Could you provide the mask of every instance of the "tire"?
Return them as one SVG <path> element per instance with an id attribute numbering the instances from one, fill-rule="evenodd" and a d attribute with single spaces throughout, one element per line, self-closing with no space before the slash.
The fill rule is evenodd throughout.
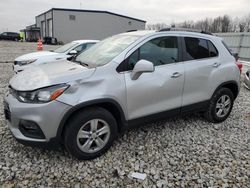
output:
<path id="1" fill-rule="evenodd" d="M 226 120 L 230 114 L 233 106 L 234 100 L 234 96 L 231 90 L 227 88 L 221 88 L 212 96 L 209 106 L 207 110 L 204 114 L 205 118 L 209 121 L 213 123 L 218 123 L 222 122 Z M 217 107 L 222 105 L 220 104 L 222 103 L 223 105 L 223 96 L 225 100 L 224 105 L 224 106 L 221 107 Z M 230 100 L 230 107 L 229 105 L 225 105 L 228 100 Z M 224 109 L 222 108 L 224 107 L 225 110 L 221 110 L 219 109 Z"/>
<path id="2" fill-rule="evenodd" d="M 117 124 L 115 119 L 111 113 L 103 108 L 95 107 L 97 108 L 87 108 L 84 110 L 79 112 L 71 117 L 66 126 L 64 133 L 64 144 L 66 148 L 72 155 L 80 160 L 86 160 L 93 159 L 100 156 L 106 152 L 111 146 L 113 142 L 117 135 Z M 92 128 L 96 126 L 96 129 Z M 79 134 L 83 132 L 85 134 Z"/>

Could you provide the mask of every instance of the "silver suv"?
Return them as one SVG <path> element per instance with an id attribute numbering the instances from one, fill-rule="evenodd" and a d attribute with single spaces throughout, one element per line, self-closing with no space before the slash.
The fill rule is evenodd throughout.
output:
<path id="1" fill-rule="evenodd" d="M 143 124 L 147 122 L 182 114 L 189 112 L 203 112 L 207 120 L 216 123 L 224 121 L 229 115 L 240 88 L 240 72 L 234 58 L 225 46 L 220 38 L 208 34 L 180 31 L 137 31 L 116 35 L 106 39 L 95 45 L 77 57 L 74 62 L 64 61 L 41 65 L 14 76 L 10 81 L 9 92 L 5 98 L 4 106 L 5 115 L 12 133 L 17 140 L 25 144 L 54 145 L 63 144 L 70 153 L 80 159 L 91 159 L 101 155 L 110 147 L 119 133 L 136 124 Z"/>

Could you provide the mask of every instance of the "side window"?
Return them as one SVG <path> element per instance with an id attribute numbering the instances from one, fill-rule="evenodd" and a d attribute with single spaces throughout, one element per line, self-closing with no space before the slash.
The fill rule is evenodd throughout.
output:
<path id="1" fill-rule="evenodd" d="M 157 38 L 150 41 L 149 41 L 140 47 L 140 50 L 139 59 L 144 59 L 149 61 L 153 63 L 155 66 L 168 64 L 178 62 L 178 42 L 177 37 L 160 37 L 162 38 Z"/>
<path id="2" fill-rule="evenodd" d="M 207 58 L 209 57 L 209 51 L 208 47 L 207 42 L 206 40 L 197 38 L 185 37 L 184 40 L 185 40 L 186 50 L 186 60 L 191 60 Z"/>
<path id="3" fill-rule="evenodd" d="M 214 57 L 218 56 L 218 51 L 212 43 L 213 42 L 207 41 L 208 43 L 209 51 L 209 55 L 210 57 Z"/>
<path id="4" fill-rule="evenodd" d="M 127 60 L 128 66 L 128 70 L 132 70 L 137 62 L 139 61 L 139 49 L 136 50 L 136 51 L 131 54 Z"/>
<path id="5" fill-rule="evenodd" d="M 138 49 L 128 57 L 126 61 L 127 63 L 128 70 L 132 70 L 137 62 L 142 59 L 148 60 L 154 64 L 154 66 L 163 65 L 178 62 L 178 41 L 177 37 L 161 37 L 149 41 L 144 44 Z"/>
<path id="6" fill-rule="evenodd" d="M 77 53 L 79 53 L 85 49 L 86 48 L 86 44 L 81 44 L 83 45 L 80 45 L 73 49 L 77 51 Z"/>

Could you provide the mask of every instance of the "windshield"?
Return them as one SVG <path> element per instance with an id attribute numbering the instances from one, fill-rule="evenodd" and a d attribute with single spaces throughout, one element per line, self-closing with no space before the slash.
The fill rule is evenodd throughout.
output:
<path id="1" fill-rule="evenodd" d="M 94 67 L 101 66 L 106 64 L 116 57 L 118 55 L 130 45 L 138 39 L 138 36 L 120 35 L 115 35 L 117 36 L 110 37 L 96 44 L 84 52 L 77 56 L 76 61 L 86 65 L 91 68 Z"/>
<path id="2" fill-rule="evenodd" d="M 70 49 L 78 45 L 77 43 L 72 42 L 68 43 L 60 47 L 53 51 L 59 53 L 64 53 Z"/>

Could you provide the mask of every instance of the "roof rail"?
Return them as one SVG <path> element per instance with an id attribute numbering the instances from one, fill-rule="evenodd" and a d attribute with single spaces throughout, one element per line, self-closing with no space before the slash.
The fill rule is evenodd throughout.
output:
<path id="1" fill-rule="evenodd" d="M 212 33 L 201 30 L 194 29 L 188 28 L 174 28 L 168 27 L 170 28 L 164 28 L 159 30 L 158 32 L 173 31 L 182 31 L 191 32 L 195 32 L 204 34 L 213 35 Z"/>
<path id="2" fill-rule="evenodd" d="M 212 33 L 205 31 L 202 30 L 200 33 L 210 35 L 214 35 Z"/>

